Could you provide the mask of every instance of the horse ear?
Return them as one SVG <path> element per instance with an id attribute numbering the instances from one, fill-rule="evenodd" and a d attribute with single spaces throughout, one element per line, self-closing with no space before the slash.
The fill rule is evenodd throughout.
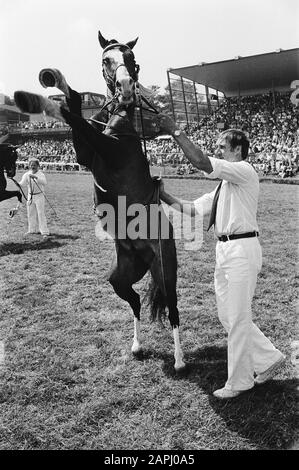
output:
<path id="1" fill-rule="evenodd" d="M 135 40 L 127 42 L 126 45 L 132 50 L 136 44 L 138 39 L 138 36 Z"/>
<path id="2" fill-rule="evenodd" d="M 105 49 L 109 43 L 109 41 L 105 39 L 102 35 L 100 31 L 98 31 L 98 39 L 100 44 L 103 49 Z"/>

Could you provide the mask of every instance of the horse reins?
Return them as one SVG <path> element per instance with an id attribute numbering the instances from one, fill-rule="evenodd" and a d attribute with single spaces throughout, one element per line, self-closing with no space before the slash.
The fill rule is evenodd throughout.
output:
<path id="1" fill-rule="evenodd" d="M 19 189 L 22 195 L 27 202 L 28 200 L 21 186 L 13 177 L 9 177 L 9 179 L 11 179 Z"/>
<path id="2" fill-rule="evenodd" d="M 57 216 L 58 218 L 58 216 L 53 206 L 50 202 L 45 193 L 40 187 L 37 182 L 38 181 L 34 181 L 34 182 L 38 188 L 44 196 L 49 205 L 53 211 L 56 218 Z"/>
<path id="3" fill-rule="evenodd" d="M 50 206 L 54 213 L 55 217 L 59 217 L 58 216 L 53 206 L 47 197 L 45 193 L 40 187 L 36 181 L 34 181 L 37 187 L 44 196 L 46 200 Z M 32 193 L 30 199 L 27 198 L 21 186 L 13 177 L 10 177 L 10 178 L 20 190 L 24 198 L 27 202 L 31 202 L 32 200 Z M 32 192 L 32 187 L 30 187 L 30 188 Z"/>

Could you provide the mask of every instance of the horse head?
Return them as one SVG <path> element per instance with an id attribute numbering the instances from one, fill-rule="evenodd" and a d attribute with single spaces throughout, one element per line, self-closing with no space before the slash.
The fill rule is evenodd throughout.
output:
<path id="1" fill-rule="evenodd" d="M 18 157 L 18 155 L 16 151 L 17 146 L 14 146 L 10 144 L 0 144 L 0 166 L 6 170 L 6 173 L 9 178 L 13 178 L 15 176 L 16 172 L 16 161 Z"/>
<path id="2" fill-rule="evenodd" d="M 110 40 L 106 40 L 99 31 L 98 34 L 98 39 L 103 50 L 102 59 L 102 69 L 104 78 L 112 95 L 117 97 L 120 104 L 128 106 L 134 103 L 135 99 L 135 84 L 138 79 L 139 66 L 136 64 L 134 54 L 132 50 L 137 42 L 138 38 L 125 44 L 120 43 L 114 39 Z"/>

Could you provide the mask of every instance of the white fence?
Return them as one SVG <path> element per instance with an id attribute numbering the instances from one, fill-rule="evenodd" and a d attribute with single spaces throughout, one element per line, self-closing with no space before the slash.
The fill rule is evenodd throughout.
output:
<path id="1" fill-rule="evenodd" d="M 76 163 L 68 162 L 70 163 L 58 162 L 46 162 L 40 161 L 40 167 L 42 170 L 51 171 L 86 171 L 85 168 Z M 23 169 L 27 170 L 29 168 L 28 165 L 28 161 L 17 161 L 16 164 L 17 165 L 17 169 Z"/>

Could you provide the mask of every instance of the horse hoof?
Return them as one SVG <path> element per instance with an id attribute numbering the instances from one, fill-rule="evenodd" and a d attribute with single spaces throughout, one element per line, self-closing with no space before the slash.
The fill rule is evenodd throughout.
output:
<path id="1" fill-rule="evenodd" d="M 44 110 L 43 103 L 43 97 L 37 94 L 35 94 L 23 91 L 16 91 L 14 94 L 14 99 L 17 106 L 22 112 L 30 113 L 31 114 L 40 113 Z"/>
<path id="2" fill-rule="evenodd" d="M 56 77 L 58 71 L 56 69 L 46 68 L 47 69 L 42 69 L 39 74 L 39 81 L 41 85 L 45 88 L 50 87 L 55 87 L 58 81 Z"/>
<path id="3" fill-rule="evenodd" d="M 176 365 L 174 367 L 177 374 L 182 373 L 186 371 L 186 365 L 183 361 L 178 364 L 174 364 Z"/>
<path id="4" fill-rule="evenodd" d="M 70 94 L 68 85 L 64 76 L 58 69 L 54 69 L 48 68 L 46 69 L 42 69 L 39 74 L 39 80 L 41 84 L 44 88 L 51 87 L 55 87 L 62 91 L 69 99 L 70 95 Z M 80 103 L 81 105 L 81 101 L 80 99 Z"/>
<path id="5" fill-rule="evenodd" d="M 131 350 L 132 354 L 135 355 L 140 355 L 142 353 L 142 349 L 140 345 L 141 344 L 133 344 Z"/>
<path id="6" fill-rule="evenodd" d="M 142 350 L 143 351 L 141 346 L 140 343 L 133 343 L 131 350 L 133 355 L 135 356 L 139 356 L 142 354 Z"/>

